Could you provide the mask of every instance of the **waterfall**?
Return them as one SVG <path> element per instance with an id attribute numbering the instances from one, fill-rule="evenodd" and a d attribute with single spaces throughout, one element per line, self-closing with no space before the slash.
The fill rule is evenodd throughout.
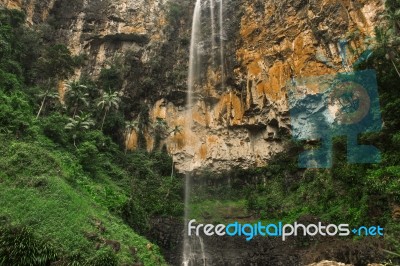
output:
<path id="1" fill-rule="evenodd" d="M 200 57 L 199 56 L 199 45 L 201 30 L 201 0 L 196 0 L 193 17 L 192 26 L 190 49 L 189 62 L 189 68 L 187 86 L 188 86 L 187 97 L 187 110 L 188 112 L 186 122 L 186 126 L 188 130 L 191 130 L 192 124 L 192 115 L 193 93 L 194 86 L 196 81 L 199 80 Z M 190 191 L 191 189 L 190 181 L 191 177 L 189 172 L 185 177 L 185 196 L 184 225 L 184 233 L 183 256 L 183 260 L 182 264 L 185 266 L 189 266 L 193 255 L 191 239 L 189 238 L 186 225 L 190 218 L 189 215 Z"/>
<path id="2" fill-rule="evenodd" d="M 200 236 L 199 238 L 200 244 L 201 254 L 202 252 L 203 265 L 206 266 L 206 260 L 207 262 L 205 251 L 204 242 L 202 238 Z"/>
<path id="3" fill-rule="evenodd" d="M 185 266 L 199 266 L 201 265 L 206 266 L 207 264 L 207 257 L 205 251 L 205 247 L 204 242 L 202 237 L 198 236 L 194 236 L 190 238 L 190 243 L 188 246 L 188 251 L 187 256 L 184 260 L 182 264 Z"/>
<path id="4" fill-rule="evenodd" d="M 219 0 L 220 4 L 219 9 L 219 19 L 220 35 L 220 39 L 219 37 L 220 43 L 220 57 L 221 63 L 220 61 L 221 69 L 221 86 L 223 90 L 225 87 L 225 76 L 224 57 L 224 47 L 223 42 L 225 38 L 224 36 L 225 32 L 224 33 L 223 14 L 223 0 Z"/>
<path id="5" fill-rule="evenodd" d="M 219 0 L 219 13 L 215 12 L 216 3 L 218 3 L 218 0 L 196 0 L 193 16 L 190 49 L 187 87 L 188 85 L 186 109 L 187 111 L 185 125 L 187 131 L 192 131 L 193 117 L 193 95 L 196 88 L 201 88 L 201 74 L 208 70 L 200 64 L 207 63 L 211 59 L 212 68 L 221 71 L 221 86 L 224 90 L 225 71 L 224 62 L 224 50 L 223 43 L 225 39 L 224 35 L 223 14 L 223 0 Z M 182 265 L 186 266 L 195 265 L 206 265 L 208 259 L 206 253 L 204 242 L 201 236 L 188 236 L 187 225 L 190 219 L 189 214 L 191 183 L 191 174 L 187 173 L 185 177 L 185 198 L 184 225 L 183 258 Z M 210 19 L 202 24 L 202 3 L 209 3 Z M 218 15 L 219 38 L 217 38 L 217 30 L 216 16 Z M 219 47 L 220 53 L 219 60 L 216 59 L 216 51 Z M 210 48 L 210 55 L 206 55 L 207 48 Z M 207 43 L 211 44 L 211 47 L 206 47 Z M 219 66 L 215 63 L 220 60 Z M 216 43 L 219 39 L 219 45 Z M 204 32 L 209 29 L 211 31 Z M 203 62 L 201 60 L 205 57 Z"/>
<path id="6" fill-rule="evenodd" d="M 210 0 L 210 7 L 211 25 L 211 32 L 212 30 L 211 37 L 212 38 L 211 42 L 212 48 L 211 46 L 212 57 L 212 62 L 214 67 L 215 63 L 215 53 L 214 49 L 216 48 L 216 32 L 215 17 L 215 11 L 214 0 Z"/>
<path id="7" fill-rule="evenodd" d="M 190 115 L 191 113 L 191 109 L 193 102 L 192 96 L 194 87 L 195 81 L 199 79 L 200 63 L 199 48 L 201 29 L 201 0 L 197 0 L 195 6 L 193 17 L 191 38 L 190 51 L 189 63 L 188 86 L 187 105 Z M 191 128 L 191 116 L 188 117 L 187 125 Z"/>
<path id="8" fill-rule="evenodd" d="M 187 266 L 189 266 L 191 255 L 191 246 L 190 239 L 188 235 L 187 226 L 189 219 L 189 211 L 190 189 L 190 174 L 185 175 L 185 196 L 184 209 L 185 207 L 184 214 L 184 233 L 183 240 L 184 238 L 183 249 L 183 261 L 182 265 Z"/>

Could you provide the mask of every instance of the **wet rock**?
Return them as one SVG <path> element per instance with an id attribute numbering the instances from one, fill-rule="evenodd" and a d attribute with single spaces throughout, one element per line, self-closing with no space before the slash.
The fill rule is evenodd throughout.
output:
<path id="1" fill-rule="evenodd" d="M 131 53 L 135 67 L 125 80 L 121 88 L 136 101 L 148 103 L 150 116 L 153 122 L 158 118 L 164 118 L 170 128 L 187 125 L 187 120 L 192 121 L 193 128 L 185 127 L 180 134 L 169 134 L 159 146 L 166 145 L 168 151 L 174 158 L 176 168 L 181 172 L 197 171 L 207 169 L 218 171 L 237 166 L 244 168 L 265 165 L 270 157 L 284 149 L 281 139 L 290 133 L 290 118 L 288 114 L 287 85 L 294 78 L 332 74 L 349 69 L 356 58 L 349 48 L 343 61 L 343 50 L 339 42 L 347 43 L 350 48 L 365 49 L 364 39 L 374 34 L 373 30 L 383 9 L 382 1 L 377 0 L 347 1 L 318 0 L 304 1 L 287 0 L 279 1 L 258 1 L 236 0 L 227 1 L 223 11 L 225 28 L 215 36 L 218 43 L 222 35 L 224 52 L 224 74 L 219 67 L 208 67 L 213 49 L 211 39 L 202 43 L 204 64 L 201 86 L 196 89 L 194 103 L 189 112 L 185 106 L 187 93 L 188 54 L 194 1 L 169 0 L 120 0 L 116 1 L 78 0 L 71 1 L 51 0 L 39 1 L 1 0 L 0 5 L 27 10 L 29 24 L 52 19 L 59 25 L 55 34 L 57 41 L 66 43 L 75 55 L 85 53 L 89 55 L 86 65 L 76 73 L 75 79 L 83 75 L 98 76 L 102 68 L 109 67 L 109 62 L 114 57 Z M 210 31 L 209 1 L 203 3 L 203 29 Z M 145 135 L 148 150 L 154 149 L 154 131 L 147 129 Z M 131 136 L 127 136 L 128 149 L 137 149 L 137 134 L 133 131 Z M 175 3 L 176 17 L 170 15 L 170 3 Z M 143 87 L 138 91 L 137 83 Z M 132 118 L 138 115 L 133 113 Z"/>

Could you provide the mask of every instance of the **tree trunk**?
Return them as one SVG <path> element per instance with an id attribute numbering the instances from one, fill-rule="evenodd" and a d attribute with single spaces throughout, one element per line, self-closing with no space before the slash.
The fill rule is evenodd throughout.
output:
<path id="1" fill-rule="evenodd" d="M 74 109 L 73 118 L 75 118 L 78 107 L 78 105 L 76 104 Z"/>
<path id="2" fill-rule="evenodd" d="M 171 181 L 173 179 L 174 169 L 174 161 L 172 157 L 172 162 L 171 175 Z"/>
<path id="3" fill-rule="evenodd" d="M 36 119 L 38 119 L 42 111 L 45 104 L 46 99 L 47 97 L 48 91 L 47 91 L 41 103 L 41 105 L 36 117 Z"/>
<path id="4" fill-rule="evenodd" d="M 395 64 L 393 60 L 391 58 L 391 61 L 399 77 L 400 77 L 400 73 Z"/>
<path id="5" fill-rule="evenodd" d="M 107 113 L 107 109 L 105 109 L 105 112 L 102 120 L 101 129 L 102 132 L 103 128 L 105 120 Z"/>
<path id="6" fill-rule="evenodd" d="M 73 140 L 73 144 L 76 149 L 77 149 L 76 142 L 76 136 L 74 133 Z"/>

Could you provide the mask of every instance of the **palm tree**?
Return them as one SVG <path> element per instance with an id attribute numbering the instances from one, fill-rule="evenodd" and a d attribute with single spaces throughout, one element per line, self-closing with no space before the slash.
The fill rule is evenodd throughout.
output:
<path id="1" fill-rule="evenodd" d="M 134 120 L 125 122 L 125 125 L 126 133 L 128 137 L 127 142 L 125 146 L 125 153 L 126 155 L 127 151 L 131 136 L 131 131 L 133 130 L 138 131 L 139 127 L 139 123 L 138 119 L 136 120 Z"/>
<path id="2" fill-rule="evenodd" d="M 76 81 L 74 81 L 67 84 L 67 92 L 66 90 L 67 96 L 72 103 L 73 101 L 74 110 L 73 117 L 75 117 L 77 111 L 79 107 L 79 106 L 84 105 L 88 106 L 89 105 L 87 99 L 89 95 L 86 91 L 88 89 L 87 86 L 83 85 Z"/>
<path id="3" fill-rule="evenodd" d="M 174 136 L 177 134 L 181 134 L 183 128 L 181 127 L 183 126 L 178 125 L 174 127 L 175 128 L 171 130 L 170 135 L 172 132 Z M 174 172 L 174 161 L 172 156 L 171 176 L 171 180 L 172 180 Z"/>
<path id="4" fill-rule="evenodd" d="M 164 118 L 157 117 L 155 123 L 154 121 L 153 125 L 156 135 L 159 135 L 160 137 L 165 134 L 168 129 L 168 126 Z"/>
<path id="5" fill-rule="evenodd" d="M 146 146 L 147 141 L 144 135 L 144 131 L 145 133 L 149 128 L 151 126 L 150 121 L 149 113 L 150 111 L 148 106 L 145 102 L 140 104 L 140 109 L 139 114 L 137 119 L 138 121 L 138 129 L 137 131 L 138 135 L 138 139 L 137 144 L 139 149 L 146 149 L 147 144 Z"/>
<path id="6" fill-rule="evenodd" d="M 173 133 L 174 137 L 176 134 L 180 134 L 182 131 L 182 127 L 178 125 L 179 126 L 175 126 L 174 129 L 172 129 L 170 133 Z"/>
<path id="7" fill-rule="evenodd" d="M 105 119 L 109 111 L 113 108 L 118 109 L 119 107 L 120 97 L 118 92 L 113 92 L 112 94 L 111 90 L 109 93 L 105 92 L 104 91 L 97 105 L 101 107 L 101 109 L 105 109 L 104 114 L 102 121 L 101 128 L 102 131 L 104 125 Z"/>
<path id="8" fill-rule="evenodd" d="M 39 97 L 43 99 L 42 100 L 41 105 L 37 114 L 36 119 L 38 119 L 46 104 L 46 100 L 49 99 L 59 99 L 59 95 L 58 92 L 53 92 L 49 90 L 45 91 L 47 92 L 41 93 L 40 92 Z"/>
<path id="9" fill-rule="evenodd" d="M 157 117 L 155 123 L 154 121 L 153 125 L 155 136 L 155 140 L 154 147 L 157 149 L 161 141 L 165 136 L 165 134 L 168 128 L 168 126 L 164 118 Z"/>
<path id="10" fill-rule="evenodd" d="M 72 131 L 73 135 L 74 146 L 77 148 L 76 143 L 77 134 L 82 131 L 88 130 L 90 127 L 95 125 L 93 119 L 91 119 L 89 114 L 83 114 L 81 111 L 81 115 L 75 115 L 75 117 L 71 118 L 69 118 L 69 122 L 65 127 L 66 130 L 68 130 Z"/>

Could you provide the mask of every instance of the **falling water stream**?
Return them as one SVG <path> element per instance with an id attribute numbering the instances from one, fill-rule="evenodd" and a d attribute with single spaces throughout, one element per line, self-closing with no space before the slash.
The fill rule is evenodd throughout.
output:
<path id="1" fill-rule="evenodd" d="M 187 108 L 188 112 L 186 120 L 186 126 L 190 131 L 192 127 L 192 115 L 193 91 L 195 82 L 199 77 L 200 60 L 199 53 L 199 47 L 201 24 L 201 0 L 196 0 L 193 17 L 192 26 L 190 49 L 189 64 L 188 83 L 187 102 Z M 190 180 L 191 178 L 190 173 L 187 173 L 185 179 L 185 199 L 184 222 L 185 226 L 184 233 L 183 260 L 183 266 L 189 266 L 193 256 L 193 244 L 189 237 L 186 225 L 189 220 L 189 211 L 190 195 L 191 187 Z"/>
<path id="2" fill-rule="evenodd" d="M 212 41 L 211 39 L 212 48 L 211 46 L 212 56 L 212 62 L 214 66 L 215 64 L 215 57 L 216 39 L 216 32 L 215 17 L 215 13 L 214 0 L 210 0 L 210 7 L 211 25 L 211 29 L 212 33 L 211 35 Z"/>
<path id="3" fill-rule="evenodd" d="M 219 20 L 220 34 L 219 38 L 220 42 L 220 55 L 221 75 L 221 79 L 222 89 L 224 89 L 225 85 L 225 76 L 224 57 L 224 51 L 223 42 L 225 37 L 224 36 L 225 32 L 224 34 L 223 14 L 223 0 L 219 0 L 220 5 L 219 10 Z"/>
<path id="4" fill-rule="evenodd" d="M 193 94 L 196 88 L 202 86 L 200 85 L 202 71 L 208 71 L 201 66 L 203 57 L 206 63 L 210 61 L 213 68 L 217 68 L 221 73 L 221 78 L 222 90 L 224 87 L 224 75 L 225 71 L 224 66 L 224 54 L 223 43 L 224 39 L 223 16 L 223 0 L 196 0 L 193 16 L 192 25 L 189 62 L 188 81 L 187 104 L 186 130 L 191 131 L 193 126 L 192 115 L 194 105 Z M 191 183 L 191 174 L 187 172 L 185 180 L 185 202 L 184 233 L 183 256 L 182 265 L 186 266 L 203 265 L 207 265 L 207 255 L 203 239 L 200 236 L 196 237 L 188 237 L 187 224 L 190 219 L 189 214 Z M 202 24 L 202 7 L 208 4 L 209 6 L 210 16 L 210 20 Z M 215 6 L 215 2 L 219 2 L 219 10 L 218 14 L 219 20 L 219 38 L 217 38 L 217 31 Z M 216 67 L 216 56 L 215 49 L 218 49 L 217 40 L 219 40 L 219 44 L 220 56 L 219 60 L 220 65 Z M 209 42 L 211 44 L 210 55 L 204 55 L 204 44 Z M 212 32 L 206 32 L 205 26 L 210 28 Z"/>

